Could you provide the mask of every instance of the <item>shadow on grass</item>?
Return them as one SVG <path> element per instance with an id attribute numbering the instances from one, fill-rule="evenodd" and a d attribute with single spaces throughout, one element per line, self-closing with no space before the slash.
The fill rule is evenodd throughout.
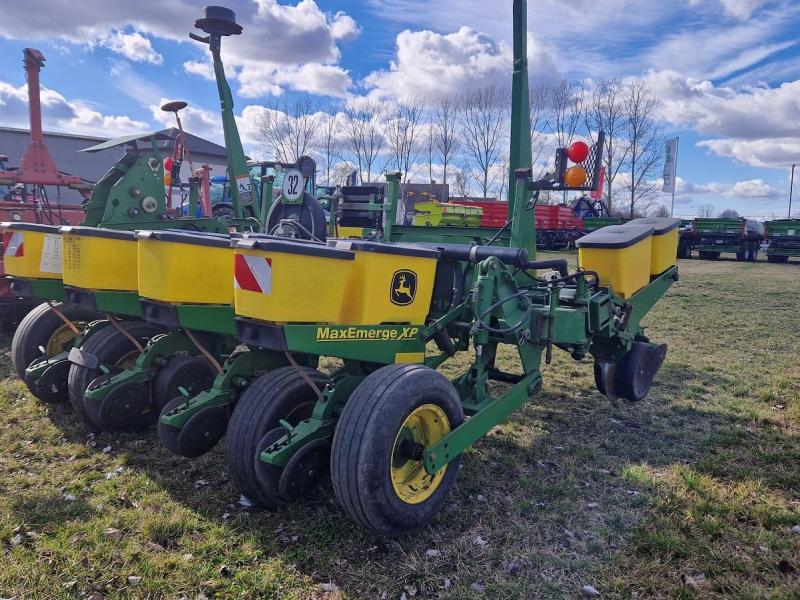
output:
<path id="1" fill-rule="evenodd" d="M 173 499 L 205 519 L 222 525 L 237 540 L 256 546 L 261 560 L 274 556 L 317 581 L 332 581 L 352 596 L 398 597 L 408 585 L 428 595 L 444 594 L 454 597 L 575 597 L 583 585 L 595 582 L 628 544 L 660 494 L 658 487 L 626 476 L 631 466 L 644 465 L 654 469 L 686 464 L 699 473 L 730 482 L 747 482 L 756 474 L 767 489 L 779 494 L 800 489 L 800 473 L 792 466 L 800 463 L 800 442 L 769 422 L 756 423 L 723 412 L 704 401 L 704 395 L 732 384 L 724 375 L 666 362 L 650 397 L 638 404 L 610 403 L 597 392 L 580 389 L 588 377 L 564 384 L 563 392 L 544 392 L 466 452 L 454 493 L 431 527 L 396 541 L 379 539 L 350 522 L 335 504 L 331 490 L 326 487 L 307 500 L 273 512 L 245 509 L 225 474 L 221 446 L 196 461 L 174 456 L 161 447 L 154 429 L 138 434 L 100 435 L 95 446 L 100 449 L 108 442 L 124 454 L 127 465 L 159 484 Z M 42 523 L 90 516 L 91 507 L 27 495 L 14 501 L 14 509 L 26 522 Z M 52 420 L 70 441 L 86 442 L 87 433 L 65 406 L 49 411 Z M 642 552 L 657 552 L 658 543 L 649 550 L 636 541 Z"/>

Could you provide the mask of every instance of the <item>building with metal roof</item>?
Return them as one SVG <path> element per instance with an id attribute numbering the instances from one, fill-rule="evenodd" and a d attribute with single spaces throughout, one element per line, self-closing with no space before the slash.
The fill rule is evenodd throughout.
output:
<path id="1" fill-rule="evenodd" d="M 46 144 L 59 170 L 82 178 L 91 182 L 95 182 L 106 173 L 120 157 L 124 151 L 122 147 L 116 147 L 93 153 L 80 152 L 80 150 L 105 142 L 109 138 L 51 132 L 45 132 L 44 136 Z M 211 175 L 225 175 L 227 165 L 225 147 L 186 132 L 185 137 L 195 168 L 207 164 L 212 170 Z M 0 127 L 0 154 L 8 157 L 6 164 L 10 169 L 17 166 L 30 141 L 30 132 L 26 129 Z M 171 156 L 178 132 L 178 128 L 168 128 L 157 132 L 168 138 L 158 142 L 158 146 L 165 158 Z M 80 203 L 81 197 L 78 192 L 64 188 L 60 192 L 60 200 L 65 203 Z M 58 200 L 59 191 L 55 189 L 48 189 L 48 197 L 52 200 Z M 184 163 L 181 177 L 184 182 L 189 175 L 188 165 Z"/>

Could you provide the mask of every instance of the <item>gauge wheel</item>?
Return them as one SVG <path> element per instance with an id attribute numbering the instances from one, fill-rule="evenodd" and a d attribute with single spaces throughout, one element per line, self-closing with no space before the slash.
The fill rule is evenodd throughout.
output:
<path id="1" fill-rule="evenodd" d="M 256 378 L 238 400 L 231 416 L 226 436 L 225 453 L 225 462 L 232 481 L 241 494 L 257 505 L 270 508 L 279 507 L 285 500 L 279 492 L 280 479 L 283 469 L 260 460 L 259 456 L 264 449 L 285 435 L 281 420 L 293 426 L 311 416 L 317 400 L 316 390 L 312 389 L 305 377 L 309 378 L 321 391 L 329 379 L 319 371 L 306 367 L 282 367 Z"/>
<path id="2" fill-rule="evenodd" d="M 423 465 L 423 452 L 438 442 L 464 421 L 463 410 L 456 390 L 447 378 L 433 369 L 420 365 L 389 365 L 381 368 L 366 377 L 349 398 L 337 424 L 332 444 L 330 472 L 333 489 L 339 504 L 352 519 L 364 527 L 381 535 L 394 537 L 419 529 L 429 523 L 442 507 L 456 480 L 461 458 L 460 454 L 451 458 L 445 451 L 446 463 L 433 475 L 428 474 Z"/>
<path id="3" fill-rule="evenodd" d="M 133 367 L 139 355 L 139 351 L 129 339 L 113 326 L 108 326 L 90 337 L 81 345 L 81 353 L 95 356 L 100 364 L 112 368 L 118 372 Z M 69 398 L 75 412 L 88 427 L 95 429 L 102 429 L 103 425 L 100 419 L 99 406 L 90 406 L 84 400 L 86 389 L 93 380 L 104 374 L 99 368 L 91 368 L 74 363 L 69 368 L 68 382 Z M 161 332 L 160 328 L 141 321 L 128 321 L 119 324 L 144 347 L 150 338 Z"/>
<path id="4" fill-rule="evenodd" d="M 11 356 L 14 370 L 20 378 L 24 380 L 26 368 L 36 359 L 42 356 L 53 356 L 69 348 L 77 337 L 73 331 L 56 313 L 52 311 L 48 303 L 42 303 L 31 310 L 19 323 L 12 339 Z M 68 305 L 55 305 L 81 332 L 87 323 L 98 318 L 97 314 L 87 310 L 75 308 Z"/>

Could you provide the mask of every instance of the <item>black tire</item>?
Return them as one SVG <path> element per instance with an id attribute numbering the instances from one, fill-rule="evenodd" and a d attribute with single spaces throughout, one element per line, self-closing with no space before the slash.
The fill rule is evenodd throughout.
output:
<path id="1" fill-rule="evenodd" d="M 347 514 L 360 525 L 381 535 L 394 537 L 419 529 L 431 521 L 444 504 L 458 474 L 461 456 L 454 457 L 449 463 L 436 488 L 426 497 L 415 503 L 406 502 L 398 494 L 392 480 L 392 469 L 398 437 L 408 416 L 424 405 L 435 404 L 447 417 L 451 430 L 464 422 L 463 409 L 455 389 L 448 379 L 433 369 L 420 365 L 389 365 L 379 369 L 365 378 L 348 400 L 335 430 L 331 455 L 331 480 L 337 500 Z M 407 462 L 415 459 L 404 457 Z"/>
<path id="2" fill-rule="evenodd" d="M 20 378 L 24 380 L 25 370 L 34 360 L 45 354 L 39 348 L 46 348 L 53 335 L 61 328 L 65 326 L 64 322 L 52 311 L 47 303 L 42 303 L 31 310 L 20 322 L 12 339 L 11 350 L 12 363 L 14 370 Z M 75 322 L 86 323 L 98 318 L 97 314 L 93 312 L 58 304 L 57 307 L 66 317 Z M 68 342 L 62 350 L 72 344 L 74 337 L 73 335 Z"/>
<path id="3" fill-rule="evenodd" d="M 745 261 L 747 257 L 746 252 L 742 251 L 743 252 L 737 252 L 736 255 L 736 260 L 740 262 Z"/>
<path id="4" fill-rule="evenodd" d="M 767 254 L 767 261 L 770 263 L 776 263 L 780 262 L 779 260 L 779 256 Z"/>
<path id="5" fill-rule="evenodd" d="M 666 354 L 666 345 L 655 347 L 643 342 L 635 342 L 628 353 L 622 358 L 617 366 L 615 377 L 616 390 L 619 396 L 633 402 L 637 402 L 643 399 L 648 393 Z"/>
<path id="6" fill-rule="evenodd" d="M 191 355 L 175 356 L 163 367 L 159 371 L 153 385 L 153 401 L 160 412 L 171 400 L 182 395 L 178 387 L 184 387 L 188 393 L 188 397 L 192 397 L 201 392 L 211 387 L 216 375 L 216 370 L 203 356 Z"/>
<path id="7" fill-rule="evenodd" d="M 594 363 L 593 372 L 596 388 L 601 394 L 606 395 L 606 391 L 605 378 L 604 379 L 602 368 L 599 362 L 595 361 Z"/>
<path id="8" fill-rule="evenodd" d="M 108 366 L 118 365 L 119 361 L 136 350 L 132 342 L 115 327 L 110 325 L 88 338 L 81 346 L 82 352 L 96 356 L 101 364 Z M 97 414 L 92 417 L 87 410 L 84 401 L 85 391 L 92 381 L 103 374 L 99 369 L 93 369 L 73 363 L 70 367 L 68 378 L 69 398 L 75 412 L 88 427 L 95 429 L 101 429 L 102 425 Z M 144 346 L 150 338 L 161 332 L 161 328 L 138 320 L 119 323 L 124 328 Z"/>
<path id="9" fill-rule="evenodd" d="M 243 495 L 255 504 L 263 507 L 274 508 L 284 503 L 278 492 L 280 469 L 261 462 L 259 458 L 261 441 L 267 434 L 280 427 L 280 420 L 285 420 L 292 425 L 310 417 L 318 397 L 295 367 L 282 367 L 255 379 L 238 400 L 231 416 L 226 436 L 225 451 L 225 463 L 232 482 Z M 318 371 L 307 367 L 299 367 L 321 390 L 329 379 Z"/>

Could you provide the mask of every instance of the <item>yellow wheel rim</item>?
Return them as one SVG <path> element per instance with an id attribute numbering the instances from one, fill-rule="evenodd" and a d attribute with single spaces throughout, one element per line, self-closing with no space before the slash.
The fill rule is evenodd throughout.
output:
<path id="1" fill-rule="evenodd" d="M 53 356 L 63 351 L 67 344 L 71 342 L 76 336 L 72 329 L 68 325 L 63 324 L 53 332 L 44 347 L 46 356 Z M 84 323 L 75 323 L 76 327 L 80 330 L 84 328 Z"/>
<path id="2" fill-rule="evenodd" d="M 451 431 L 448 416 L 438 405 L 426 404 L 417 408 L 408 415 L 396 437 L 392 453 L 391 473 L 393 488 L 400 499 L 409 504 L 418 504 L 430 498 L 438 488 L 447 470 L 446 465 L 431 477 L 425 470 L 422 459 L 408 458 L 410 447 L 416 447 L 418 451 L 420 446 L 427 449 L 435 444 Z"/>

